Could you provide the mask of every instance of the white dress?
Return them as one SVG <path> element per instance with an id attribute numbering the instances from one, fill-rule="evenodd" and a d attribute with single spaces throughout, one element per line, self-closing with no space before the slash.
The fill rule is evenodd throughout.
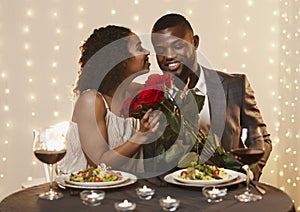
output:
<path id="1" fill-rule="evenodd" d="M 130 118 L 126 118 L 120 117 L 111 112 L 109 107 L 104 97 L 99 93 L 98 93 L 102 98 L 105 104 L 106 110 L 107 110 L 105 118 L 108 135 L 108 145 L 111 150 L 121 145 L 127 141 L 140 127 L 138 119 Z M 71 121 L 70 123 L 66 137 L 67 143 L 67 152 L 63 160 L 59 162 L 59 170 L 63 173 L 69 173 L 85 169 L 88 167 L 87 161 L 81 146 L 78 128 L 77 123 Z M 137 173 L 144 173 L 143 155 L 143 151 L 141 147 L 140 150 L 136 153 L 133 156 L 127 163 L 120 167 L 122 170 Z"/>

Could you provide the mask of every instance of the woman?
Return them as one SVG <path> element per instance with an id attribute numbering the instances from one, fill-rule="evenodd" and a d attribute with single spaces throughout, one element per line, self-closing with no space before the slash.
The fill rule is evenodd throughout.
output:
<path id="1" fill-rule="evenodd" d="M 112 105 L 122 105 L 123 101 L 129 94 L 131 90 L 131 78 L 149 71 L 150 64 L 148 60 L 149 51 L 143 48 L 140 40 L 137 35 L 132 32 L 128 28 L 110 25 L 95 30 L 81 47 L 81 56 L 79 63 L 81 67 L 74 91 L 77 97 L 73 112 L 72 119 L 67 136 L 67 153 L 59 168 L 63 173 L 68 173 L 84 169 L 88 166 L 95 166 L 101 163 L 111 166 L 114 169 L 124 170 L 130 172 L 141 173 L 144 171 L 143 166 L 143 154 L 141 146 L 152 137 L 158 126 L 158 121 L 159 114 L 150 118 L 151 110 L 149 110 L 140 121 L 132 118 L 125 118 L 121 117 L 118 110 L 114 110 Z"/>

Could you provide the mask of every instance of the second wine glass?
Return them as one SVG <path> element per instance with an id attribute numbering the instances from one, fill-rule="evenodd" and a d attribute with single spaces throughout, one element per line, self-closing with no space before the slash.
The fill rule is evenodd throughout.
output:
<path id="1" fill-rule="evenodd" d="M 251 126 L 247 128 L 247 137 L 246 137 L 244 146 L 245 147 L 232 149 L 232 154 L 236 156 L 238 160 L 245 164 L 242 168 L 246 171 L 247 175 L 246 185 L 246 189 L 244 193 L 235 196 L 236 199 L 241 202 L 251 202 L 256 201 L 262 199 L 261 195 L 251 193 L 249 188 L 250 174 L 250 165 L 251 165 L 259 161 L 262 157 L 264 153 L 265 148 L 264 145 L 264 141 L 260 126 Z"/>
<path id="2" fill-rule="evenodd" d="M 46 192 L 39 195 L 40 198 L 45 199 L 52 200 L 62 198 L 63 194 L 54 190 L 53 187 L 53 165 L 59 161 L 65 156 L 66 152 L 66 146 L 65 135 L 59 130 L 55 128 L 50 127 L 43 130 L 33 130 L 34 138 L 33 151 L 36 157 L 42 162 L 47 164 L 49 168 L 50 187 L 49 191 Z"/>

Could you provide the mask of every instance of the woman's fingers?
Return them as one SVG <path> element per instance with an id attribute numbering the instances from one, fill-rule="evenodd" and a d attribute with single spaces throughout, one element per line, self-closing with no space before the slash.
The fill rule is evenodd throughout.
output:
<path id="1" fill-rule="evenodd" d="M 140 129 L 141 132 L 145 132 L 149 130 L 151 127 L 151 123 L 150 125 L 149 118 L 151 114 L 152 110 L 153 109 L 149 109 L 144 115 L 140 121 L 141 126 Z"/>
<path id="2" fill-rule="evenodd" d="M 141 131 L 145 131 L 143 132 L 150 130 L 150 132 L 156 132 L 159 126 L 159 120 L 161 116 L 162 112 L 160 111 L 154 111 L 153 113 L 153 109 L 149 109 L 145 114 L 141 120 L 141 127 L 142 127 Z"/>
<path id="3" fill-rule="evenodd" d="M 159 122 L 158 122 L 152 127 L 151 132 L 153 133 L 157 131 L 159 127 Z"/>
<path id="4" fill-rule="evenodd" d="M 151 114 L 151 118 L 150 116 L 149 121 L 152 127 L 156 125 L 156 123 L 158 123 L 162 113 L 161 111 L 155 111 Z"/>
<path id="5" fill-rule="evenodd" d="M 141 120 L 142 123 L 148 122 L 149 120 L 150 114 L 151 116 L 152 109 L 150 108 L 144 115 Z"/>

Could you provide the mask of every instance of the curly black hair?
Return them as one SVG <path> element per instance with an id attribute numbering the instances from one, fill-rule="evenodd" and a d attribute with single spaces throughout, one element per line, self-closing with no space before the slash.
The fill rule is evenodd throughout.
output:
<path id="1" fill-rule="evenodd" d="M 107 25 L 109 26 L 99 28 L 94 30 L 93 32 L 80 48 L 81 52 L 81 56 L 79 60 L 80 69 L 78 73 L 78 77 L 73 91 L 76 93 L 81 92 L 88 89 L 96 89 L 103 94 L 107 94 L 108 91 L 112 89 L 124 79 L 123 73 L 122 62 L 131 56 L 128 50 L 128 37 L 132 32 L 131 30 L 125 27 L 118 26 L 112 25 Z"/>

